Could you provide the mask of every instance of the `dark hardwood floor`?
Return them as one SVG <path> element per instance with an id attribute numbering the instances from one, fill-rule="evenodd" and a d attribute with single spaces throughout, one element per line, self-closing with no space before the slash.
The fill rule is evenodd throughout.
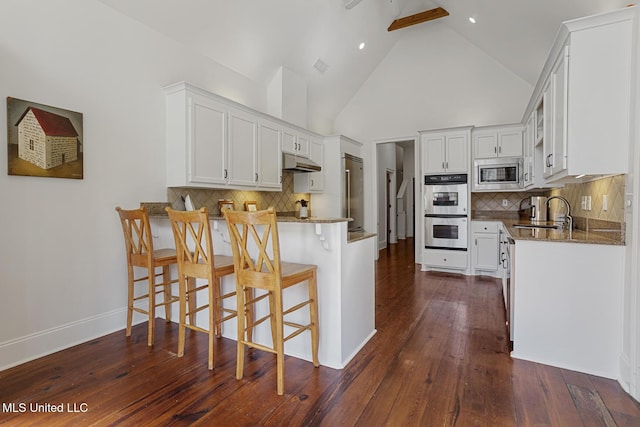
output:
<path id="1" fill-rule="evenodd" d="M 343 371 L 321 367 L 316 369 L 308 362 L 286 357 L 285 397 L 276 395 L 275 356 L 254 350 L 248 353 L 244 380 L 235 380 L 235 342 L 223 338 L 217 341 L 215 371 L 207 371 L 207 337 L 199 332 L 188 335 L 185 357 L 176 358 L 177 326 L 157 319 L 155 348 L 147 350 L 145 324 L 137 325 L 130 340 L 121 331 L 1 372 L 0 377 L 0 425 L 163 425 L 380 426 L 640 426 L 640 407 L 615 381 L 509 358 L 500 288 L 495 280 L 424 272 L 414 265 L 411 238 L 383 251 L 376 266 L 376 335 Z M 45 412 L 60 405 L 64 412 Z"/>

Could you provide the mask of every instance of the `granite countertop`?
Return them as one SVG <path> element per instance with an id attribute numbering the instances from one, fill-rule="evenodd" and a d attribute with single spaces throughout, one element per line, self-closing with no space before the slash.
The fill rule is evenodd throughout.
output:
<path id="1" fill-rule="evenodd" d="M 348 232 L 348 237 L 347 239 L 348 243 L 352 243 L 357 241 L 366 239 L 368 238 L 377 236 L 377 233 L 361 232 Z"/>
<path id="2" fill-rule="evenodd" d="M 613 222 L 598 220 L 586 220 L 582 218 L 574 218 L 574 224 L 576 227 L 572 232 L 570 237 L 568 230 L 532 228 L 534 229 L 515 228 L 514 224 L 532 224 L 529 220 L 521 220 L 517 212 L 500 212 L 482 211 L 472 213 L 472 220 L 502 221 L 507 231 L 514 240 L 523 240 L 594 244 L 615 245 L 625 245 L 624 238 L 624 229 L 623 224 Z M 548 222 L 549 226 L 554 222 Z"/>
<path id="3" fill-rule="evenodd" d="M 538 228 L 532 229 L 515 228 L 512 221 L 508 221 L 502 220 L 502 221 L 511 237 L 516 241 L 521 240 L 548 241 L 558 242 L 577 243 L 612 245 L 624 245 L 622 238 L 621 232 L 616 232 L 588 231 L 576 229 L 570 234 L 568 230 L 550 229 L 542 229 Z"/>
<path id="4" fill-rule="evenodd" d="M 353 219 L 347 218 L 325 218 L 319 217 L 299 218 L 295 216 L 279 215 L 277 213 L 277 222 L 286 223 L 335 223 L 351 221 Z M 168 215 L 166 213 L 158 212 L 149 213 L 149 217 L 162 218 L 168 218 Z M 223 216 L 217 213 L 215 214 L 210 214 L 209 217 L 210 220 L 225 220 Z"/>
<path id="5" fill-rule="evenodd" d="M 327 218 L 319 217 L 299 218 L 295 212 L 277 212 L 277 221 L 284 223 L 335 223 L 351 221 L 353 220 L 350 218 Z M 161 218 L 169 218 L 164 208 L 170 205 L 164 202 L 142 202 L 140 205 L 145 207 L 150 217 Z M 224 220 L 224 217 L 218 212 L 208 214 L 210 220 Z"/>

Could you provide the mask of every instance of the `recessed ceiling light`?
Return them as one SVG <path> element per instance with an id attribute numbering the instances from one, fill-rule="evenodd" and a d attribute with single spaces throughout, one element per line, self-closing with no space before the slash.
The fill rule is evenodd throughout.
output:
<path id="1" fill-rule="evenodd" d="M 475 18 L 471 17 L 468 18 L 470 22 L 475 24 L 476 22 Z"/>
<path id="2" fill-rule="evenodd" d="M 361 50 L 364 49 L 365 45 L 365 43 L 363 42 L 361 42 L 358 47 L 360 51 Z"/>

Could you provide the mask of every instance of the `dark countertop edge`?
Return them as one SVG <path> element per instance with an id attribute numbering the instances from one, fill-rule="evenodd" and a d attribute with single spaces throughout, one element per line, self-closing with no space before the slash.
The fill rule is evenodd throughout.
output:
<path id="1" fill-rule="evenodd" d="M 303 219 L 297 217 L 291 216 L 277 216 L 277 222 L 288 223 L 310 223 L 314 224 L 319 223 L 335 223 L 346 222 L 350 221 L 350 218 L 328 218 L 314 217 Z M 168 219 L 168 215 L 160 213 L 149 214 L 149 217 L 154 218 L 164 218 Z M 219 215 L 209 215 L 209 220 L 224 220 L 224 217 Z"/>

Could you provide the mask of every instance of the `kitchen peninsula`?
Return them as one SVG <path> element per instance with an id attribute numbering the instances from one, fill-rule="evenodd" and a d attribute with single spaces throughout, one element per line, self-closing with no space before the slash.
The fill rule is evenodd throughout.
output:
<path id="1" fill-rule="evenodd" d="M 319 361 L 324 366 L 341 370 L 376 332 L 374 319 L 375 309 L 374 255 L 375 251 L 375 234 L 366 234 L 350 240 L 347 230 L 348 218 L 314 218 L 302 219 L 292 216 L 282 216 L 278 218 L 281 259 L 291 262 L 316 264 L 318 268 L 318 297 L 320 342 L 319 347 Z M 217 254 L 232 255 L 228 230 L 225 220 L 216 212 L 210 216 L 214 249 Z M 168 217 L 157 209 L 149 209 L 155 239 L 154 244 L 171 248 L 174 244 Z M 310 341 L 305 334 L 285 343 L 285 354 L 311 361 Z M 285 290 L 285 306 L 290 306 L 302 298 L 307 290 L 302 287 L 296 287 Z M 271 338 L 268 323 L 256 327 L 255 335 L 259 341 L 270 342 Z M 236 340 L 236 324 L 234 320 L 225 322 L 222 336 Z M 223 278 L 223 287 L 229 291 L 236 285 L 234 276 Z M 199 325 L 206 320 L 206 315 L 199 315 L 197 321 Z M 302 321 L 306 313 L 292 313 L 292 317 L 299 314 Z"/>

